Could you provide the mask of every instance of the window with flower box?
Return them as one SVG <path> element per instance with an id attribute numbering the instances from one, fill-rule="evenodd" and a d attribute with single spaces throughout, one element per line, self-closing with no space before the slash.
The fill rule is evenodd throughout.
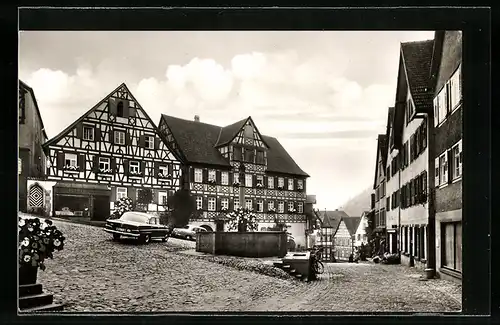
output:
<path id="1" fill-rule="evenodd" d="M 208 211 L 215 211 L 216 209 L 216 198 L 212 197 L 209 197 L 208 200 Z"/>
<path id="2" fill-rule="evenodd" d="M 130 174 L 140 174 L 140 162 L 136 161 L 130 161 L 129 166 L 129 170 Z"/>
<path id="3" fill-rule="evenodd" d="M 252 183 L 253 175 L 251 174 L 245 174 L 245 186 L 248 187 L 252 187 Z"/>
<path id="4" fill-rule="evenodd" d="M 299 190 L 303 190 L 304 186 L 303 188 L 303 180 L 298 180 L 297 183 L 297 189 Z"/>
<path id="5" fill-rule="evenodd" d="M 240 184 L 240 177 L 239 173 L 233 173 L 233 184 Z"/>
<path id="6" fill-rule="evenodd" d="M 203 179 L 203 170 L 201 169 L 195 168 L 194 171 L 194 182 L 199 183 L 201 183 Z"/>
<path id="7" fill-rule="evenodd" d="M 282 189 L 284 188 L 284 178 L 280 177 L 278 179 L 278 187 Z"/>
<path id="8" fill-rule="evenodd" d="M 240 208 L 240 205 L 239 198 L 234 198 L 233 202 L 234 208 L 234 210 L 236 210 Z"/>
<path id="9" fill-rule="evenodd" d="M 270 176 L 269 178 L 268 176 L 268 187 L 269 189 L 273 189 L 274 187 L 274 177 Z"/>
<path id="10" fill-rule="evenodd" d="M 203 206 L 203 197 L 199 196 L 197 196 L 196 199 L 196 206 L 197 210 L 201 210 Z"/>
<path id="11" fill-rule="evenodd" d="M 94 128 L 95 127 L 91 126 L 84 125 L 83 128 L 83 140 L 92 141 L 94 141 Z"/>
<path id="12" fill-rule="evenodd" d="M 285 202 L 282 201 L 278 202 L 278 213 L 284 213 L 284 203 Z"/>
<path id="13" fill-rule="evenodd" d="M 77 154 L 65 153 L 65 158 L 64 162 L 65 167 L 78 167 L 77 164 Z"/>
<path id="14" fill-rule="evenodd" d="M 252 199 L 246 199 L 245 201 L 245 205 L 246 209 L 253 210 L 253 203 Z"/>
<path id="15" fill-rule="evenodd" d="M 168 175 L 168 166 L 158 166 L 159 171 L 159 175 L 157 175 L 161 178 L 166 178 Z"/>
<path id="16" fill-rule="evenodd" d="M 99 171 L 103 173 L 111 172 L 110 162 L 110 158 L 104 157 L 99 157 Z"/>
<path id="17" fill-rule="evenodd" d="M 294 202 L 289 202 L 288 205 L 288 211 L 293 212 L 295 210 L 294 206 Z"/>
<path id="18" fill-rule="evenodd" d="M 271 212 L 275 210 L 275 206 L 274 201 L 268 201 L 268 210 Z"/>
<path id="19" fill-rule="evenodd" d="M 224 210 L 228 210 L 229 208 L 229 199 L 227 198 L 221 198 L 221 209 Z"/>
<path id="20" fill-rule="evenodd" d="M 257 212 L 263 212 L 264 204 L 263 200 L 257 200 L 256 205 L 257 203 Z"/>
<path id="21" fill-rule="evenodd" d="M 301 214 L 304 212 L 303 209 L 303 204 L 302 202 L 298 202 L 297 205 L 297 211 L 300 215 Z"/>
<path id="22" fill-rule="evenodd" d="M 288 190 L 292 190 L 290 191 L 294 190 L 294 180 L 292 179 L 288 179 Z"/>
<path id="23" fill-rule="evenodd" d="M 452 173 L 452 180 L 456 180 L 462 176 L 462 141 L 459 141 L 456 145 L 452 147 L 452 154 L 451 152 L 452 159 L 451 163 Z"/>
<path id="24" fill-rule="evenodd" d="M 117 187 L 116 190 L 116 200 L 121 200 L 119 199 L 123 198 L 127 197 L 127 188 L 123 187 Z"/>
<path id="25" fill-rule="evenodd" d="M 261 175 L 257 175 L 256 178 L 256 186 L 261 188 L 262 186 L 263 188 L 263 176 Z"/>
<path id="26" fill-rule="evenodd" d="M 118 145 L 125 145 L 125 132 L 123 131 L 116 131 L 115 129 L 114 134 L 114 143 Z"/>
<path id="27" fill-rule="evenodd" d="M 221 172 L 221 184 L 224 185 L 228 185 L 229 181 L 229 173 L 227 172 Z"/>
<path id="28" fill-rule="evenodd" d="M 208 170 L 208 181 L 211 182 L 215 182 L 216 180 L 216 171 L 212 169 Z"/>

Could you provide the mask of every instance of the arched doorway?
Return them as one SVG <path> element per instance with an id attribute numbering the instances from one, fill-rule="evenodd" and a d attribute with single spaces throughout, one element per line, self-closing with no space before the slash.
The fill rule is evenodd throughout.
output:
<path id="1" fill-rule="evenodd" d="M 213 228 L 207 225 L 201 225 L 200 227 L 205 229 L 206 230 L 210 232 L 213 232 Z"/>
<path id="2" fill-rule="evenodd" d="M 35 184 L 29 188 L 29 206 L 32 208 L 39 208 L 43 207 L 44 199 L 44 192 L 42 188 L 39 184 Z"/>

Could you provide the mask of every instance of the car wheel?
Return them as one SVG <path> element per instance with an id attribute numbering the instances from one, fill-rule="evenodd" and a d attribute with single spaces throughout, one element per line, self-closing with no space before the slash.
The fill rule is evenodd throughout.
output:
<path id="1" fill-rule="evenodd" d="M 118 234 L 114 233 L 113 236 L 113 240 L 115 240 L 115 241 L 120 239 L 120 234 Z"/>
<path id="2" fill-rule="evenodd" d="M 146 244 L 150 243 L 151 239 L 151 236 L 148 234 L 146 234 L 142 236 L 142 240 L 140 241 L 144 244 Z"/>

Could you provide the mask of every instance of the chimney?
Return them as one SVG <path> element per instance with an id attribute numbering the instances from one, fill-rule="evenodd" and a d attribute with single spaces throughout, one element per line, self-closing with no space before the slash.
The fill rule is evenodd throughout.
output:
<path id="1" fill-rule="evenodd" d="M 199 115 L 195 115 L 194 117 L 194 121 L 196 122 L 200 122 L 200 118 Z"/>

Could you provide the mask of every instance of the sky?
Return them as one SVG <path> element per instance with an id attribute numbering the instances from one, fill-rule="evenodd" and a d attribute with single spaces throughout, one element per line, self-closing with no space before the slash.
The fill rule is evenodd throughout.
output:
<path id="1" fill-rule="evenodd" d="M 21 31 L 19 38 L 19 78 L 33 88 L 41 113 L 48 137 L 52 138 L 124 82 L 141 105 L 157 125 L 161 113 L 191 120 L 198 114 L 202 122 L 223 126 L 251 116 L 260 132 L 265 135 L 276 137 L 302 169 L 311 176 L 307 181 L 307 194 L 316 194 L 318 210 L 335 209 L 368 187 L 373 183 L 376 154 L 376 138 L 378 133 L 385 133 L 388 106 L 394 106 L 400 42 L 434 39 L 434 31 L 190 31 L 136 31 Z"/>

